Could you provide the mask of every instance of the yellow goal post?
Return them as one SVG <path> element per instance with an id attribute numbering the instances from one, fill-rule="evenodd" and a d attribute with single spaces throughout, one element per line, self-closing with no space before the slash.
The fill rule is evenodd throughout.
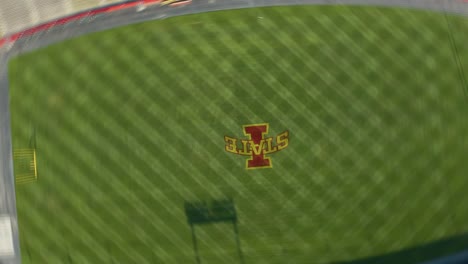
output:
<path id="1" fill-rule="evenodd" d="M 29 183 L 37 181 L 37 175 L 38 177 L 37 168 L 36 149 L 28 148 L 30 149 L 17 149 L 13 151 L 14 172 L 15 176 L 15 180 L 17 184 L 22 184 Z"/>

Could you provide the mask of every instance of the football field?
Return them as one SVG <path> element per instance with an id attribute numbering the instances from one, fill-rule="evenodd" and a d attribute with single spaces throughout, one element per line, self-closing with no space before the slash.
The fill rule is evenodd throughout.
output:
<path id="1" fill-rule="evenodd" d="M 17 183 L 16 189 L 22 263 L 198 263 L 217 263 L 273 264 L 296 263 L 306 264 L 343 262 L 366 263 L 370 257 L 382 257 L 375 263 L 415 263 L 468 248 L 468 84 L 468 33 L 468 19 L 425 11 L 370 7 L 297 6 L 247 9 L 184 16 L 132 25 L 68 40 L 13 59 L 9 65 L 10 103 L 14 151 L 33 150 L 37 179 Z M 190 226 L 184 205 L 232 198 L 236 211 L 238 235 L 229 221 Z M 269 127 L 257 142 L 245 128 L 250 125 Z M 269 168 L 249 167 L 248 159 L 269 160 Z M 442 241 L 428 250 L 421 246 Z M 393 254 L 410 249 L 409 254 Z"/>

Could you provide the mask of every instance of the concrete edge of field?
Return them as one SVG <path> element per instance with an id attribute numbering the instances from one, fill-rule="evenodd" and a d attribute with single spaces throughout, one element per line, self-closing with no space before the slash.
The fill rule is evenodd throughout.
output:
<path id="1" fill-rule="evenodd" d="M 0 216 L 9 216 L 11 220 L 14 253 L 8 256 L 0 256 L 0 264 L 6 264 L 21 263 L 15 195 L 15 185 L 14 181 L 11 136 L 7 71 L 9 58 L 68 39 L 89 33 L 145 21 L 162 19 L 176 16 L 213 11 L 267 6 L 294 5 L 364 5 L 402 7 L 439 11 L 464 15 L 468 14 L 468 3 L 463 0 L 215 0 L 194 0 L 190 6 L 171 8 L 155 6 L 149 6 L 143 9 L 131 8 L 124 10 L 117 11 L 111 14 L 101 15 L 74 21 L 65 25 L 61 25 L 33 35 L 22 38 L 12 44 L 8 44 L 0 48 Z M 428 262 L 425 264 L 460 263 L 468 263 L 468 251 L 456 255 Z"/>

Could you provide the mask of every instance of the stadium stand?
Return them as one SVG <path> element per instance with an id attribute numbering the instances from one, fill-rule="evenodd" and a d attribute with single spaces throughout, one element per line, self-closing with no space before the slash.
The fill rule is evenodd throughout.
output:
<path id="1" fill-rule="evenodd" d="M 122 2 L 117 0 L 43 0 L 39 1 L 29 0 L 6 0 L 2 2 L 2 8 L 0 8 L 0 37 L 15 32 L 17 32 L 35 25 L 72 14 L 81 11 L 120 2 Z"/>

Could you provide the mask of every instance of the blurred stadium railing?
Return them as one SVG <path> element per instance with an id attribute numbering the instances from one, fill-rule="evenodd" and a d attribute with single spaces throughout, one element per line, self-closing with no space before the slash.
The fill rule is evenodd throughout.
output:
<path id="1" fill-rule="evenodd" d="M 45 22 L 64 17 L 82 11 L 110 5 L 122 2 L 128 2 L 129 0 L 2 0 L 0 7 L 0 37 L 24 30 L 31 27 Z M 288 1 L 278 0 L 234 0 L 231 2 L 242 2 L 246 5 L 256 6 L 271 5 L 284 5 L 286 1 L 289 4 L 317 3 L 336 4 L 373 5 L 404 6 L 428 9 L 441 9 L 441 7 L 451 12 L 458 12 L 466 14 L 468 11 L 468 4 L 467 0 L 390 0 L 386 1 L 382 0 L 292 0 Z M 210 1 L 215 5 L 217 1 Z"/>

